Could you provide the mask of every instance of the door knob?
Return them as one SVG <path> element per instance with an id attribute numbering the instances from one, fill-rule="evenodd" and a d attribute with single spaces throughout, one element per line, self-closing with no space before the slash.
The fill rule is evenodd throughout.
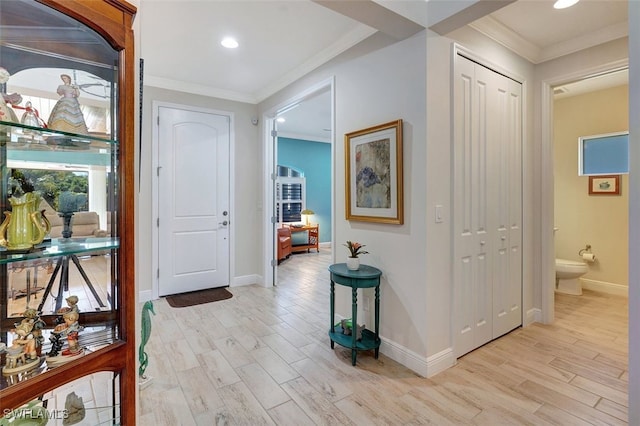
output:
<path id="1" fill-rule="evenodd" d="M 228 221 L 225 220 L 225 221 L 218 223 L 221 225 L 226 226 L 228 225 Z"/>

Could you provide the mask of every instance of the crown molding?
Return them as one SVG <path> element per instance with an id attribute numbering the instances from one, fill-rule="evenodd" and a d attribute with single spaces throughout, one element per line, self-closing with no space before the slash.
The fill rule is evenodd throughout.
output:
<path id="1" fill-rule="evenodd" d="M 358 26 L 330 46 L 321 51 L 308 60 L 257 92 L 255 92 L 254 97 L 257 103 L 261 102 L 280 90 L 329 61 L 340 54 L 377 32 L 377 30 L 363 24 L 359 24 Z"/>
<path id="2" fill-rule="evenodd" d="M 537 64 L 561 57 L 581 50 L 599 45 L 610 41 L 628 36 L 628 26 L 626 22 L 611 25 L 598 30 L 589 32 L 582 36 L 554 44 L 548 47 L 543 49 L 530 42 L 491 16 L 486 16 L 468 25 L 469 26 L 531 62 Z"/>
<path id="3" fill-rule="evenodd" d="M 295 68 L 264 88 L 254 93 L 244 93 L 222 89 L 200 84 L 185 82 L 152 75 L 144 75 L 144 85 L 207 96 L 253 104 L 258 104 L 270 96 L 289 85 L 310 72 L 377 32 L 378 31 L 361 23 L 355 28 L 330 46 Z"/>
<path id="4" fill-rule="evenodd" d="M 538 59 L 542 53 L 539 47 L 525 39 L 491 16 L 486 16 L 468 25 L 469 26 L 533 63 L 538 63 Z"/>
<path id="5" fill-rule="evenodd" d="M 151 86 L 170 90 L 229 100 L 253 104 L 257 103 L 256 99 L 250 95 L 238 92 L 221 89 L 204 85 L 176 80 L 152 75 L 148 75 L 144 74 L 144 86 Z"/>
<path id="6" fill-rule="evenodd" d="M 599 45 L 611 41 L 628 36 L 628 25 L 625 21 L 620 23 L 609 25 L 598 30 L 589 32 L 582 36 L 578 37 L 562 42 L 553 45 L 543 50 L 542 54 L 538 63 L 543 62 L 573 53 L 581 50 Z"/>

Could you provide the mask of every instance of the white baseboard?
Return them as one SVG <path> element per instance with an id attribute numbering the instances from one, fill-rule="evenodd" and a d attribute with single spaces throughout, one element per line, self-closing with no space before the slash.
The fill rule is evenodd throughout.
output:
<path id="1" fill-rule="evenodd" d="M 455 357 L 453 352 L 453 348 L 448 348 L 427 358 L 428 373 L 427 377 L 431 377 L 455 365 L 457 361 Z"/>
<path id="2" fill-rule="evenodd" d="M 527 326 L 534 323 L 538 322 L 542 322 L 542 313 L 541 309 L 537 308 L 533 308 L 529 310 L 528 310 L 524 319 L 524 323 L 523 326 Z"/>
<path id="3" fill-rule="evenodd" d="M 623 285 L 601 281 L 594 280 L 581 278 L 582 288 L 585 289 L 604 293 L 608 294 L 617 295 L 621 296 L 628 297 L 628 287 Z"/>
<path id="4" fill-rule="evenodd" d="M 385 338 L 381 336 L 382 343 L 380 347 L 380 352 L 397 362 L 403 365 L 423 377 L 430 377 L 455 365 L 455 360 L 452 349 L 449 348 L 439 353 L 426 358 L 397 343 Z"/>
<path id="5" fill-rule="evenodd" d="M 257 274 L 252 274 L 250 275 L 240 276 L 233 279 L 229 287 L 236 287 L 257 284 L 262 286 L 262 277 Z"/>
<path id="6" fill-rule="evenodd" d="M 139 291 L 138 302 L 139 304 L 144 303 L 148 301 L 153 300 L 153 295 L 152 290 L 142 290 L 144 291 Z"/>

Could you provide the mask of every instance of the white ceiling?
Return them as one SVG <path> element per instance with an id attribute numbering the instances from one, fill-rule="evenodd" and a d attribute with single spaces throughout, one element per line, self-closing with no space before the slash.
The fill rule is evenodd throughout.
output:
<path id="1" fill-rule="evenodd" d="M 470 24 L 474 28 L 504 45 L 535 64 L 543 62 L 616 39 L 628 36 L 627 0 L 583 0 L 568 9 L 557 10 L 552 7 L 555 0 L 520 0 L 498 10 L 488 16 L 481 18 Z"/>
<path id="2" fill-rule="evenodd" d="M 553 9 L 554 0 L 519 0 L 469 24 L 474 28 L 534 63 L 540 63 L 623 37 L 628 35 L 627 0 L 583 0 L 571 8 L 560 10 Z M 331 132 L 325 131 L 331 126 L 329 113 L 330 95 L 327 91 L 318 98 L 307 101 L 297 108 L 285 114 L 287 121 L 278 126 L 279 132 L 289 135 L 305 135 L 312 140 L 327 141 Z M 628 69 L 616 72 L 560 86 L 556 98 L 573 96 L 588 92 L 626 84 L 628 80 Z M 319 107 L 325 112 L 320 113 Z"/>
<path id="3" fill-rule="evenodd" d="M 420 5 L 420 1 L 378 0 L 340 1 L 312 0 L 139 0 L 139 52 L 145 63 L 144 84 L 249 103 L 258 103 L 324 63 L 377 32 L 396 40 L 407 37 L 423 28 L 418 24 L 388 10 L 415 9 Z M 582 0 L 570 9 L 556 10 L 552 8 L 553 0 L 521 0 L 510 3 L 494 12 L 471 23 L 472 27 L 536 64 L 619 38 L 627 35 L 627 0 Z M 322 141 L 330 141 L 330 94 L 327 90 L 319 96 L 305 101 L 284 115 L 287 121 L 277 127 L 282 134 Z M 604 87 L 593 84 L 611 85 L 624 84 L 626 76 L 611 83 L 606 77 L 592 81 L 587 89 L 566 85 L 568 95 Z M 220 46 L 219 41 L 228 34 L 237 37 L 241 46 L 233 51 Z M 52 91 L 59 83 L 58 72 L 52 74 L 52 82 L 43 82 L 43 90 Z M 449 1 L 431 0 L 427 3 L 435 8 L 449 6 Z"/>
<path id="4" fill-rule="evenodd" d="M 145 83 L 250 103 L 257 103 L 374 33 L 374 29 L 308 0 L 239 0 L 233 1 L 141 0 L 140 12 L 141 38 L 141 56 L 145 62 Z M 226 49 L 219 44 L 224 36 L 234 36 L 240 44 L 237 49 Z"/>

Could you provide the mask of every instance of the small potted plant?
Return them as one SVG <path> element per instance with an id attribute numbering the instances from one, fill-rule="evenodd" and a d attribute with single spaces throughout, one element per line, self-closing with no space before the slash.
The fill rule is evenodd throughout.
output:
<path id="1" fill-rule="evenodd" d="M 347 259 L 347 268 L 351 270 L 358 270 L 360 265 L 359 259 L 359 255 L 368 254 L 368 252 L 363 250 L 364 245 L 357 242 L 348 241 L 343 245 L 349 249 L 350 254 Z"/>

